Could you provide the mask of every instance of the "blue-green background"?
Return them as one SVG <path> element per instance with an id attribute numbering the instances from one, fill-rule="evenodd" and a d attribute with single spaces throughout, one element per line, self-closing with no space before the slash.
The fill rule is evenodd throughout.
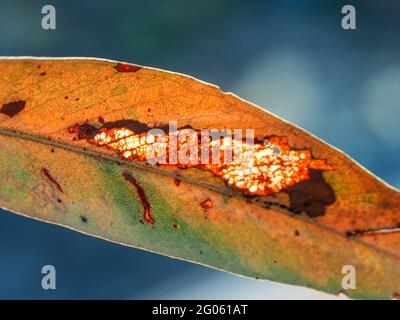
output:
<path id="1" fill-rule="evenodd" d="M 205 0 L 197 1 L 28 1 L 0 0 L 0 56 L 83 56 L 115 59 L 184 73 L 218 85 L 225 91 L 232 91 L 303 127 L 349 154 L 359 162 L 393 185 L 400 187 L 400 130 L 398 125 L 400 113 L 400 1 L 377 1 L 226 1 Z M 36 298 L 43 299 L 66 298 L 286 298 L 330 298 L 311 290 L 244 279 L 213 270 L 149 253 L 112 244 L 64 229 L 0 211 L 0 298 Z M 51 264 L 57 268 L 57 288 L 54 292 L 41 290 L 41 266 Z M 354 4 L 357 14 L 357 30 L 344 31 L 341 27 L 341 7 L 346 4 Z M 41 27 L 41 7 L 50 3 L 56 7 L 56 30 L 45 31 Z"/>

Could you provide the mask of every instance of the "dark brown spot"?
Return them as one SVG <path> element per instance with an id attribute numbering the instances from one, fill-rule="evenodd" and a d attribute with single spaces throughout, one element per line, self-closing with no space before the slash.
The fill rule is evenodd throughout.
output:
<path id="1" fill-rule="evenodd" d="M 345 233 L 347 237 L 351 237 L 364 234 L 368 232 L 370 230 L 353 229 L 355 230 L 347 231 Z"/>
<path id="2" fill-rule="evenodd" d="M 65 96 L 65 99 L 68 99 L 68 96 Z"/>
<path id="3" fill-rule="evenodd" d="M 135 65 L 126 64 L 122 63 L 118 63 L 114 68 L 119 72 L 136 72 L 142 69 L 142 67 Z"/>
<path id="4" fill-rule="evenodd" d="M 145 133 L 146 132 L 152 128 L 147 125 L 147 124 L 134 120 L 130 120 L 126 119 L 128 120 L 120 120 L 111 122 L 107 122 L 103 123 L 103 128 L 109 129 L 116 128 L 120 128 L 122 127 L 127 128 L 133 131 L 137 134 Z"/>
<path id="5" fill-rule="evenodd" d="M 146 133 L 149 130 L 154 128 L 164 130 L 165 133 L 169 134 L 169 128 L 168 124 L 164 124 L 159 126 L 153 127 L 139 121 L 135 120 L 127 119 L 119 120 L 115 121 L 105 122 L 103 118 L 99 116 L 98 120 L 102 126 L 101 127 L 97 126 L 96 127 L 94 123 L 90 123 L 87 119 L 82 125 L 77 123 L 74 125 L 69 127 L 68 129 L 70 133 L 77 133 L 77 140 L 85 139 L 92 140 L 96 134 L 100 132 L 102 128 L 109 130 L 115 128 L 121 128 L 123 127 L 131 130 L 138 134 Z"/>
<path id="6" fill-rule="evenodd" d="M 0 110 L 0 112 L 5 114 L 10 117 L 12 117 L 16 115 L 24 109 L 25 105 L 25 101 L 19 100 L 20 101 L 16 101 L 4 104 Z"/>
<path id="7" fill-rule="evenodd" d="M 83 223 L 87 223 L 88 219 L 84 216 L 81 215 L 80 218 Z"/>
<path id="8" fill-rule="evenodd" d="M 151 112 L 151 108 L 149 108 L 148 107 L 147 112 Z"/>
<path id="9" fill-rule="evenodd" d="M 295 234 L 294 232 L 295 236 L 300 236 L 300 232 L 297 230 L 295 230 Z"/>
<path id="10" fill-rule="evenodd" d="M 74 125 L 69 127 L 68 130 L 71 133 L 77 133 L 77 136 L 79 140 L 84 139 L 93 139 L 100 129 L 91 124 L 87 122 L 86 122 L 81 125 L 77 124 Z"/>
<path id="11" fill-rule="evenodd" d="M 143 217 L 148 223 L 153 224 L 155 223 L 155 219 L 153 217 L 151 213 L 151 205 L 148 200 L 144 190 L 133 176 L 127 172 L 123 172 L 123 174 L 122 174 L 126 181 L 130 183 L 135 187 L 141 201 L 144 210 L 143 215 Z"/>
<path id="12" fill-rule="evenodd" d="M 208 198 L 206 199 L 200 203 L 201 207 L 205 209 L 209 209 L 213 207 L 213 205 L 212 201 Z"/>
<path id="13" fill-rule="evenodd" d="M 179 227 L 180 226 L 176 223 L 173 223 L 171 226 L 173 227 L 171 228 L 178 229 Z"/>
<path id="14" fill-rule="evenodd" d="M 62 200 L 58 198 L 57 201 L 58 203 L 62 203 Z"/>
<path id="15" fill-rule="evenodd" d="M 46 74 L 46 72 L 42 72 L 41 74 L 40 72 L 40 76 L 45 76 Z"/>
<path id="16" fill-rule="evenodd" d="M 323 178 L 322 171 L 310 169 L 310 177 L 308 180 L 302 181 L 294 185 L 283 191 L 284 192 L 289 195 L 290 206 L 294 213 L 300 213 L 305 212 L 310 217 L 315 217 L 325 215 L 325 206 L 332 204 L 336 201 L 334 190 L 332 188 Z"/>
<path id="17" fill-rule="evenodd" d="M 180 186 L 181 182 L 181 180 L 176 178 L 174 181 L 174 182 L 176 186 Z"/>
<path id="18" fill-rule="evenodd" d="M 55 185 L 58 190 L 58 191 L 63 192 L 63 191 L 60 185 L 56 180 L 51 174 L 49 170 L 46 168 L 42 167 L 41 172 L 51 183 Z"/>

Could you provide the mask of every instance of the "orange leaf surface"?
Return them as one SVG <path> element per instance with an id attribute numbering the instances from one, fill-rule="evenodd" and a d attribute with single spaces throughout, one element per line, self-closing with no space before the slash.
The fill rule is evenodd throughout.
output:
<path id="1" fill-rule="evenodd" d="M 0 59 L 0 176 L 3 182 L 0 188 L 0 206 L 10 211 L 123 244 L 156 252 L 254 278 L 267 279 L 316 288 L 331 293 L 346 292 L 349 296 L 359 298 L 394 298 L 400 293 L 400 193 L 374 176 L 346 155 L 301 129 L 229 93 L 220 92 L 219 88 L 184 75 L 123 63 L 93 59 Z M 352 264 L 357 272 L 357 289 L 342 289 L 342 268 Z M 250 130 L 254 131 L 254 145 L 243 137 L 233 140 L 230 135 L 237 130 Z M 205 130 L 229 133 L 212 140 Z M 223 146 L 215 152 L 214 145 Z"/>

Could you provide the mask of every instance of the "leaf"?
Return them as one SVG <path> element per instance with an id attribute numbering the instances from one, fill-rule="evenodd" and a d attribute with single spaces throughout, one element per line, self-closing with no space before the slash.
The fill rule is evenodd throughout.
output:
<path id="1" fill-rule="evenodd" d="M 0 206 L 10 211 L 119 243 L 198 263 L 252 278 L 267 279 L 314 288 L 331 293 L 344 292 L 354 298 L 396 298 L 400 292 L 400 199 L 399 192 L 385 184 L 341 152 L 291 124 L 229 93 L 223 93 L 216 87 L 183 75 L 140 66 L 95 59 L 11 59 L 0 59 L 0 175 L 2 182 L 0 189 Z M 153 128 L 165 128 L 171 120 L 176 121 L 178 133 L 194 130 L 196 136 L 200 136 L 201 129 L 254 129 L 257 159 L 254 172 L 246 172 L 241 163 L 219 165 L 149 164 L 143 155 L 151 143 L 142 139 Z M 356 289 L 342 289 L 342 267 L 353 265 L 356 271 Z M 172 148 L 172 139 L 161 142 Z M 248 156 L 241 158 L 247 166 Z"/>

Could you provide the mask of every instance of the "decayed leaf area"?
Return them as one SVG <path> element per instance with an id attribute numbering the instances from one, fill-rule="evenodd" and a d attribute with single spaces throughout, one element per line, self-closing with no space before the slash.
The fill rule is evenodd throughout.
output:
<path id="1" fill-rule="evenodd" d="M 346 155 L 293 125 L 218 88 L 183 75 L 123 63 L 95 60 L 68 59 L 64 60 L 0 60 L 0 142 L 1 152 L 0 173 L 4 183 L 0 190 L 0 205 L 9 210 L 118 242 L 197 262 L 243 275 L 305 285 L 330 292 L 341 292 L 341 266 L 350 264 L 357 268 L 358 289 L 345 293 L 357 297 L 395 297 L 399 291 L 400 203 L 399 192 L 369 173 Z M 148 135 L 149 129 L 166 129 L 169 121 L 177 121 L 179 128 L 174 134 L 182 137 L 176 147 L 178 152 L 186 152 L 185 145 L 196 137 L 195 155 L 199 158 L 204 151 L 212 155 L 212 141 L 200 144 L 202 129 L 254 129 L 256 142 L 250 156 L 245 142 L 239 150 L 239 157 L 230 162 L 225 161 L 221 152 L 219 164 L 171 163 L 168 158 L 171 142 L 168 135 L 161 139 Z M 165 151 L 167 163 L 149 164 L 146 154 L 156 145 Z"/>

